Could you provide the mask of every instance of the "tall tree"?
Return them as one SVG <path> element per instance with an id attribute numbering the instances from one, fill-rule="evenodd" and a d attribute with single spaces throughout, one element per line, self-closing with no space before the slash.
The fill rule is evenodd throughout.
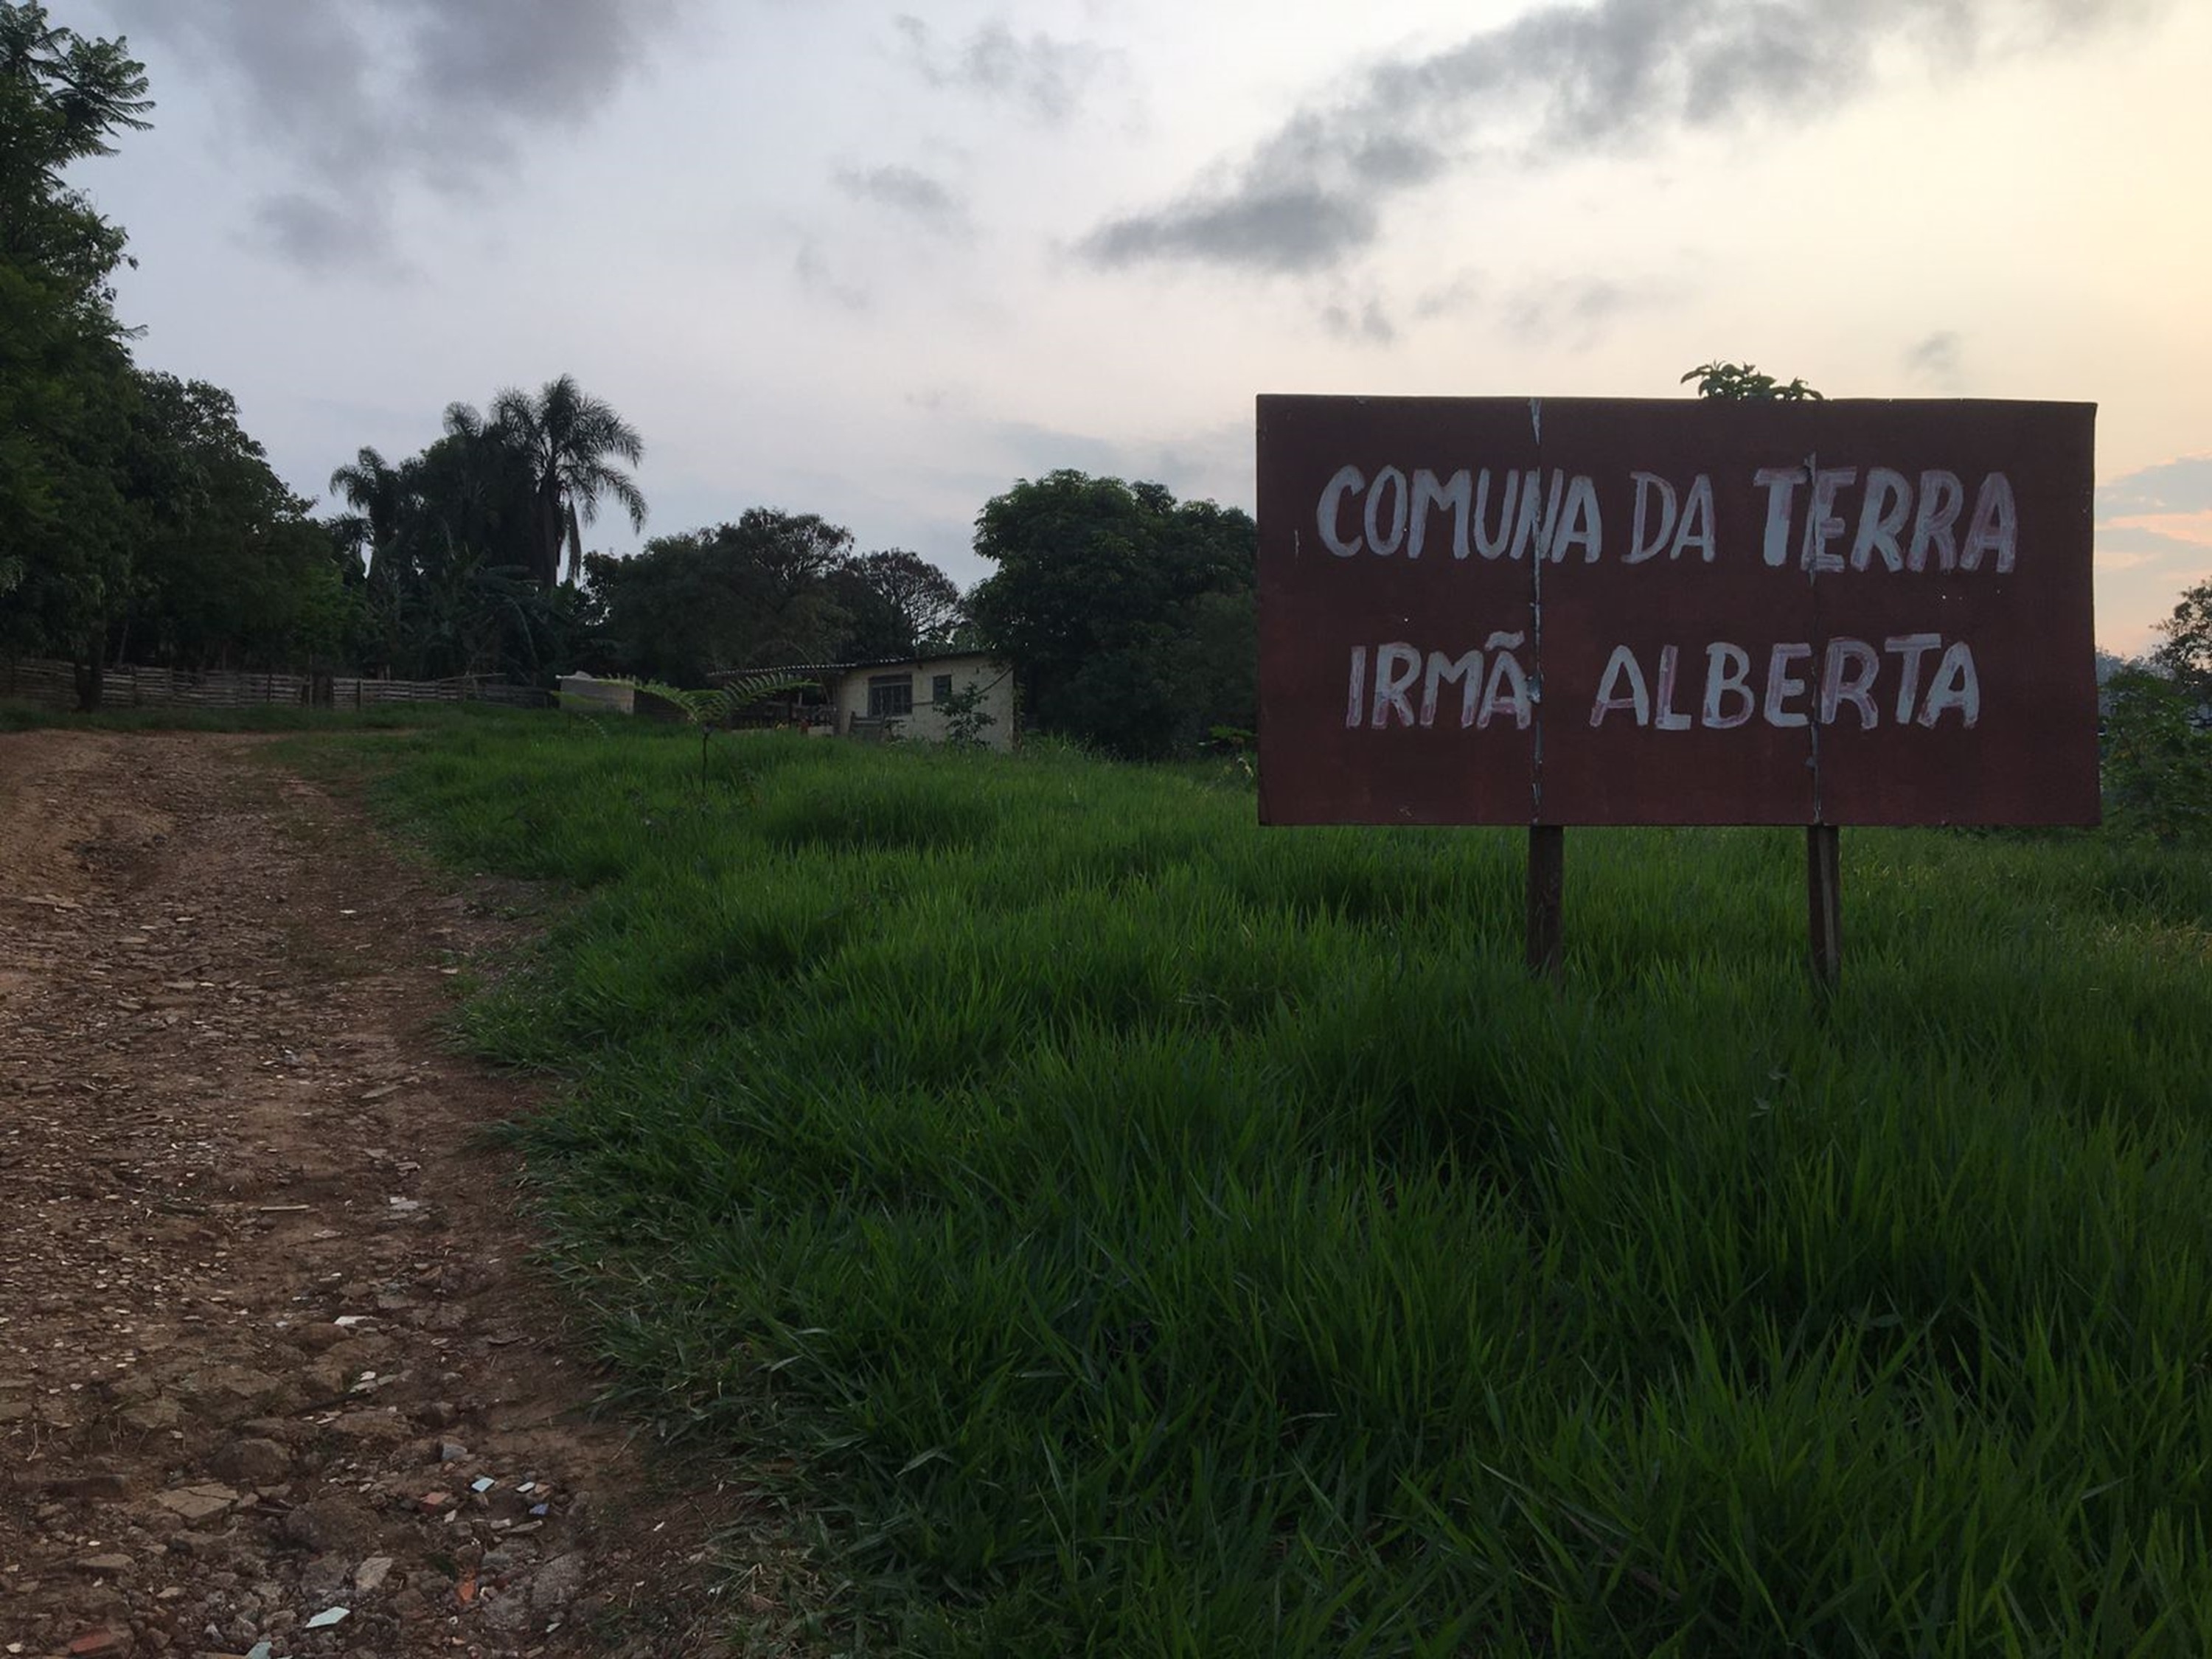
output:
<path id="1" fill-rule="evenodd" d="M 414 485 L 403 469 L 392 467 L 374 447 L 362 446 L 355 460 L 332 471 L 328 488 L 354 510 L 337 521 L 335 527 L 342 539 L 351 544 L 372 574 L 379 559 L 397 549 L 399 528 Z"/>
<path id="2" fill-rule="evenodd" d="M 572 580 L 580 572 L 583 552 L 580 526 L 595 522 L 602 496 L 611 499 L 627 514 L 634 530 L 641 530 L 647 515 L 646 501 L 635 482 L 616 462 L 636 465 L 644 455 L 641 438 L 608 404 L 581 392 L 573 377 L 565 375 L 547 383 L 535 396 L 512 388 L 499 394 L 493 406 L 493 426 L 530 466 L 534 486 L 531 573 L 542 586 L 550 589 L 562 580 L 562 547 L 567 546 L 568 574 Z"/>
<path id="3" fill-rule="evenodd" d="M 842 654 L 851 659 L 922 656 L 949 648 L 966 617 L 959 587 L 941 570 L 912 550 L 891 549 L 861 555 L 850 560 L 832 580 L 834 593 L 853 620 Z"/>
<path id="4" fill-rule="evenodd" d="M 2171 616 L 2157 626 L 2163 641 L 2154 653 L 2155 661 L 2193 698 L 2203 704 L 2212 704 L 2212 578 L 2185 589 Z"/>
<path id="5" fill-rule="evenodd" d="M 76 663 L 80 702 L 97 706 L 108 625 L 127 594 L 139 525 L 125 493 L 124 467 L 137 392 L 109 280 L 124 257 L 125 236 L 64 179 L 70 164 L 111 152 L 113 134 L 145 128 L 147 79 L 119 41 L 89 40 L 52 25 L 44 5 L 0 0 L 0 647 L 53 651 Z"/>
<path id="6" fill-rule="evenodd" d="M 854 617 L 838 599 L 838 580 L 850 564 L 851 532 L 814 515 L 753 507 L 732 524 L 653 539 L 634 558 L 588 556 L 586 568 L 593 596 L 603 607 L 609 665 L 625 670 L 696 686 L 714 671 L 823 661 L 843 654 Z"/>
<path id="7" fill-rule="evenodd" d="M 127 605 L 112 645 L 118 659 L 159 661 L 193 667 L 216 665 L 265 667 L 328 662 L 339 642 L 344 600 L 342 574 L 326 533 L 306 516 L 307 505 L 275 477 L 261 446 L 242 429 L 232 394 L 209 383 L 142 371 L 126 475 L 126 493 L 140 509 L 143 529 Z"/>
<path id="8" fill-rule="evenodd" d="M 544 569 L 558 563 L 558 544 L 549 559 L 540 545 L 540 479 L 534 440 L 519 415 L 509 420 L 457 401 L 444 410 L 442 434 L 424 451 L 393 465 L 371 447 L 331 473 L 331 488 L 352 510 L 329 526 L 340 541 L 368 557 L 368 576 L 361 584 L 356 653 L 362 664 L 419 678 L 470 673 L 508 673 L 541 678 L 567 665 L 582 629 L 584 604 L 574 590 L 546 582 Z M 550 398 L 561 427 L 561 398 Z"/>
<path id="9" fill-rule="evenodd" d="M 976 521 L 975 552 L 999 567 L 970 596 L 969 607 L 981 641 L 1012 660 L 1028 716 L 1041 726 L 1128 757 L 1153 757 L 1192 750 L 1218 725 L 1249 728 L 1256 720 L 1254 605 L 1257 531 L 1249 515 L 1206 501 L 1178 503 L 1164 487 L 1061 471 L 1018 485 L 986 504 Z"/>

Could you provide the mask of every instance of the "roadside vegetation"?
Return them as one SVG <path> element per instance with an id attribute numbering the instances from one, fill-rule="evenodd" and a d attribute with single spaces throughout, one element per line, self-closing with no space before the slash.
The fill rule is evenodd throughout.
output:
<path id="1" fill-rule="evenodd" d="M 836 1644 L 917 1653 L 2201 1654 L 2212 1645 L 2212 860 L 2143 835 L 1848 834 L 1844 984 L 1825 1008 L 1805 984 L 1800 836 L 1784 831 L 1578 831 L 1571 836 L 1566 991 L 1532 985 L 1519 968 L 1522 838 L 1509 833 L 1259 830 L 1241 772 L 1123 769 L 1048 750 L 1016 759 L 744 736 L 718 745 L 707 786 L 686 735 L 545 720 L 451 727 L 405 744 L 386 806 L 461 866 L 562 884 L 577 900 L 530 964 L 468 1008 L 467 1039 L 487 1056 L 551 1074 L 553 1103 L 519 1132 L 574 1291 L 592 1310 L 619 1403 L 744 1466 L 810 1528 L 842 1595 L 823 1626 Z"/>

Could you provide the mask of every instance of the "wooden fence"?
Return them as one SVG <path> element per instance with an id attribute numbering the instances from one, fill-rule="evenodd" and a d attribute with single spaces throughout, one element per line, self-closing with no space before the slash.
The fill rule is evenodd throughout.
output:
<path id="1" fill-rule="evenodd" d="M 471 676 L 424 681 L 216 671 L 192 672 L 124 665 L 106 669 L 102 684 L 104 708 L 160 707 L 234 708 L 275 704 L 357 709 L 390 703 L 483 702 L 528 708 L 550 706 L 550 695 L 538 688 Z M 0 697 L 58 708 L 74 708 L 77 700 L 74 672 L 70 664 L 52 660 L 0 659 Z"/>

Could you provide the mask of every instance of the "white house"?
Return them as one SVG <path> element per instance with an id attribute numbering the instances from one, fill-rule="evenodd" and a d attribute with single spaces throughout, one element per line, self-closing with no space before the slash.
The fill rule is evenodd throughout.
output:
<path id="1" fill-rule="evenodd" d="M 1012 672 L 1009 664 L 981 653 L 959 653 L 922 658 L 834 664 L 788 665 L 711 676 L 720 684 L 773 678 L 809 678 L 823 688 L 823 699 L 784 705 L 787 718 L 811 729 L 842 736 L 884 736 L 928 742 L 943 742 L 954 734 L 952 725 L 961 706 L 973 701 L 973 714 L 982 717 L 973 732 L 977 740 L 995 750 L 1012 750 L 1018 738 Z"/>

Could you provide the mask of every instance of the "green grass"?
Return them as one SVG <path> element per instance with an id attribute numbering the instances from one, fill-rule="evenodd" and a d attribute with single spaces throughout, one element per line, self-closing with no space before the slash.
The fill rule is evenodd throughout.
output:
<path id="1" fill-rule="evenodd" d="M 2180 1655 L 2212 1652 L 2212 861 L 2107 839 L 1854 831 L 1844 836 L 1845 977 L 1823 1009 L 1802 972 L 1802 837 L 1784 831 L 1571 833 L 1565 994 L 1532 985 L 1519 968 L 1522 838 L 1510 832 L 1260 830 L 1249 791 L 1226 777 L 750 736 L 716 743 L 708 787 L 686 736 L 543 721 L 404 738 L 386 806 L 463 867 L 564 883 L 578 897 L 532 962 L 465 1014 L 482 1053 L 555 1075 L 554 1103 L 520 1132 L 573 1284 L 592 1309 L 624 1402 L 741 1462 L 812 1524 L 842 1583 L 836 1640 L 921 1654 Z"/>

